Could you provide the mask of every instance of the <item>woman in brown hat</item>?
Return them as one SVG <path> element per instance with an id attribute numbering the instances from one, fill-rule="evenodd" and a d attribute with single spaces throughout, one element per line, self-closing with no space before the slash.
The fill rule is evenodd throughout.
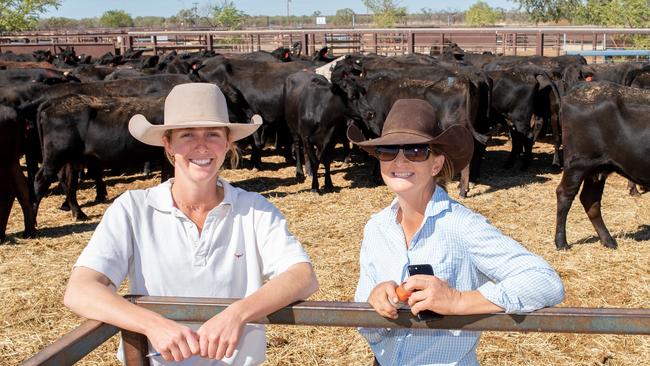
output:
<path id="1" fill-rule="evenodd" d="M 151 145 L 163 146 L 169 160 L 174 166 L 175 178 L 150 189 L 129 191 L 118 197 L 108 209 L 73 269 L 65 295 L 64 303 L 77 314 L 146 335 L 149 341 L 152 365 L 164 364 L 168 361 L 184 361 L 181 365 L 257 365 L 265 360 L 265 331 L 262 325 L 247 324 L 300 299 L 304 299 L 317 290 L 318 284 L 308 257 L 297 239 L 288 231 L 285 219 L 274 206 L 260 195 L 234 187 L 218 175 L 228 154 L 236 153 L 234 142 L 253 133 L 261 123 L 259 116 L 253 117 L 255 124 L 230 123 L 225 99 L 218 87 L 212 84 L 193 83 L 175 86 L 165 99 L 164 125 L 151 125 L 142 114 L 134 116 L 129 122 L 129 130 L 136 139 Z M 116 294 L 115 290 L 128 277 L 129 293 L 154 296 L 237 298 L 233 304 L 203 324 L 191 325 L 180 324 L 132 304 Z"/>
<path id="2" fill-rule="evenodd" d="M 454 315 L 530 311 L 562 302 L 564 294 L 563 286 L 555 271 L 541 258 L 533 254 L 489 224 L 485 218 L 451 199 L 443 189 L 435 183 L 437 179 L 449 179 L 469 163 L 473 150 L 472 134 L 463 126 L 453 125 L 443 130 L 438 126 L 432 106 L 423 100 L 403 99 L 395 102 L 386 119 L 380 138 L 369 140 L 365 139 L 358 128 L 351 126 L 347 132 L 350 140 L 379 159 L 382 178 L 396 198 L 387 208 L 372 216 L 365 228 L 360 255 L 360 276 L 354 301 L 367 301 L 381 316 L 396 319 L 401 300 L 409 305 L 413 314 L 424 320 L 443 315 Z M 481 332 L 448 330 L 404 329 L 370 329 L 361 328 L 360 332 L 368 341 L 376 357 L 375 365 L 478 365 L 475 350 Z"/>

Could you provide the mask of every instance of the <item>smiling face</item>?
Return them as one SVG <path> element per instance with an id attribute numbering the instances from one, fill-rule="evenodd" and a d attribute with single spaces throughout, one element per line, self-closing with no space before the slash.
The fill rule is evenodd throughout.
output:
<path id="1" fill-rule="evenodd" d="M 395 159 L 390 161 L 380 161 L 380 168 L 382 177 L 387 186 L 395 193 L 399 196 L 407 198 L 410 197 L 420 197 L 429 195 L 429 197 L 422 197 L 428 200 L 435 187 L 435 182 L 433 178 L 441 170 L 445 159 L 443 155 L 438 155 L 430 154 L 426 160 L 421 162 L 412 162 L 405 157 L 401 149 Z"/>
<path id="2" fill-rule="evenodd" d="M 196 182 L 203 182 L 215 180 L 223 163 L 230 144 L 228 137 L 228 129 L 221 127 L 215 128 L 199 128 L 173 129 L 168 138 L 163 138 L 166 152 L 174 158 L 175 176 L 182 179 L 186 178 Z"/>

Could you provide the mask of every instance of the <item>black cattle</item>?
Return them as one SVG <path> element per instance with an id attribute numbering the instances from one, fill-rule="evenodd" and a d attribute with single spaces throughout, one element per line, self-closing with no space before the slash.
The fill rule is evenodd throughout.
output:
<path id="1" fill-rule="evenodd" d="M 430 56 L 422 55 L 412 55 L 407 57 L 390 57 L 372 56 L 368 57 L 350 56 L 338 62 L 332 72 L 332 82 L 347 92 L 353 87 L 358 87 L 366 93 L 361 99 L 366 99 L 372 113 L 370 119 L 361 112 L 368 131 L 375 136 L 380 135 L 384 120 L 394 101 L 401 98 L 414 98 L 427 100 L 434 107 L 444 124 L 459 123 L 464 125 L 472 132 L 475 139 L 475 154 L 469 167 L 461 173 L 460 196 L 465 197 L 469 189 L 470 174 L 473 181 L 477 181 L 480 173 L 480 164 L 487 140 L 486 134 L 490 128 L 488 117 L 491 94 L 490 80 L 483 74 L 470 67 L 461 69 L 456 65 L 440 62 Z"/>
<path id="2" fill-rule="evenodd" d="M 66 83 L 71 81 L 80 82 L 80 80 L 68 72 L 63 72 L 51 69 L 33 68 L 22 68 L 18 69 L 0 70 L 0 86 L 5 86 L 28 82 L 33 82 L 42 83 L 47 85 L 51 85 L 59 83 Z"/>
<path id="3" fill-rule="evenodd" d="M 87 164 L 93 167 L 91 173 L 101 174 L 101 167 L 109 167 L 113 165 L 123 166 L 128 163 L 141 167 L 147 161 L 163 159 L 163 152 L 161 148 L 143 144 L 132 137 L 127 128 L 129 119 L 136 114 L 142 114 L 148 117 L 152 123 L 161 124 L 163 116 L 164 96 L 154 97 L 143 97 L 101 98 L 79 95 L 53 99 L 40 106 L 38 116 L 38 127 L 41 139 L 41 147 L 43 154 L 43 163 L 36 175 L 34 184 L 35 198 L 34 212 L 37 213 L 40 201 L 47 192 L 50 184 L 55 181 L 58 172 L 63 168 L 69 169 L 66 175 L 69 180 L 63 182 L 66 197 L 73 215 L 79 220 L 86 219 L 86 215 L 80 209 L 76 199 L 77 179 L 80 167 Z M 102 178 L 95 176 L 96 180 Z"/>
<path id="4" fill-rule="evenodd" d="M 559 92 L 548 74 L 543 69 L 518 67 L 518 68 L 496 70 L 485 72 L 492 80 L 492 95 L 490 117 L 494 123 L 502 123 L 508 127 L 512 140 L 512 148 L 506 163 L 506 167 L 512 167 L 518 155 L 523 152 L 522 170 L 526 169 L 532 160 L 532 149 L 536 136 L 543 127 L 540 122 L 535 126 L 530 124 L 540 121 L 537 119 L 533 119 L 533 115 L 544 116 L 551 119 L 554 134 L 555 151 L 553 164 L 559 167 L 559 147 L 560 143 L 558 113 L 552 113 L 552 99 L 557 103 L 560 99 Z"/>
<path id="5" fill-rule="evenodd" d="M 22 136 L 24 132 L 14 109 L 0 105 L 0 149 L 2 157 L 0 160 L 0 193 L 0 242 L 4 241 L 8 220 L 15 197 L 17 199 L 22 209 L 24 220 L 24 230 L 23 237 L 33 237 L 35 234 L 35 216 L 30 202 L 28 184 L 22 172 L 19 162 L 20 156 L 22 155 L 20 143 L 23 139 Z"/>
<path id="6" fill-rule="evenodd" d="M 106 76 L 114 72 L 117 69 L 114 67 L 91 65 L 83 64 L 85 65 L 79 65 L 69 72 L 83 82 L 89 82 L 100 81 L 105 80 Z"/>
<path id="7" fill-rule="evenodd" d="M 288 147 L 290 143 L 288 129 L 285 122 L 284 105 L 284 83 L 286 78 L 293 73 L 301 70 L 312 64 L 299 61 L 282 63 L 272 62 L 258 62 L 250 60 L 236 59 L 228 59 L 221 56 L 217 56 L 204 61 L 198 72 L 200 80 L 217 84 L 221 89 L 226 97 L 229 106 L 237 110 L 246 110 L 242 114 L 246 115 L 249 120 L 255 112 L 263 117 L 264 125 L 254 135 L 255 139 L 251 156 L 251 162 L 254 168 L 261 169 L 261 150 L 264 145 L 268 134 L 276 134 L 280 140 L 280 144 L 285 148 L 285 157 L 290 161 L 290 155 Z M 244 100 L 234 99 L 242 96 Z"/>
<path id="8" fill-rule="evenodd" d="M 647 117 L 650 113 L 650 91 L 622 86 L 605 82 L 579 83 L 564 96 L 561 109 L 564 152 L 564 172 L 560 183 L 557 188 L 557 212 L 555 242 L 557 249 L 569 249 L 566 237 L 566 223 L 567 215 L 573 201 L 581 186 L 580 200 L 603 245 L 609 248 L 616 248 L 617 244 L 608 231 L 601 216 L 601 200 L 606 179 L 610 173 L 616 172 L 632 181 L 645 186 L 650 186 L 650 124 Z"/>
<path id="9" fill-rule="evenodd" d="M 72 67 L 77 65 L 79 60 L 78 59 L 75 51 L 73 46 L 66 46 L 66 48 L 59 47 L 59 53 L 55 55 L 55 59 L 53 62 L 57 67 L 64 68 Z"/>
<path id="10" fill-rule="evenodd" d="M 330 167 L 334 147 L 339 137 L 345 131 L 347 110 L 345 100 L 345 93 L 332 84 L 324 77 L 309 71 L 300 71 L 288 76 L 285 81 L 284 96 L 286 121 L 293 138 L 293 144 L 296 161 L 296 177 L 300 183 L 306 178 L 303 172 L 301 146 L 310 160 L 308 172 L 311 172 L 312 178 L 311 190 L 317 192 L 319 188 L 318 177 L 318 169 L 321 162 L 325 167 L 324 190 L 330 190 L 334 188 L 331 180 Z"/>

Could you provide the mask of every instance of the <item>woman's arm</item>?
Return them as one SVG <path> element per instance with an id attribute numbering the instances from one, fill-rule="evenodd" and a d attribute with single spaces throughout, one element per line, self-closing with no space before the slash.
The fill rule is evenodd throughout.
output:
<path id="1" fill-rule="evenodd" d="M 247 297 L 237 301 L 205 323 L 201 327 L 197 332 L 199 336 L 201 356 L 219 359 L 232 356 L 236 348 L 245 323 L 256 321 L 273 312 L 296 301 L 306 298 L 318 290 L 318 281 L 310 263 L 305 262 L 295 264 L 266 283 L 256 291 Z"/>
<path id="2" fill-rule="evenodd" d="M 199 351 L 198 337 L 191 329 L 132 303 L 115 293 L 115 287 L 106 275 L 89 268 L 83 267 L 75 267 L 70 276 L 64 297 L 64 304 L 78 315 L 111 324 L 118 327 L 146 335 L 154 347 L 164 359 L 169 361 L 173 360 L 180 361 L 188 358 Z"/>

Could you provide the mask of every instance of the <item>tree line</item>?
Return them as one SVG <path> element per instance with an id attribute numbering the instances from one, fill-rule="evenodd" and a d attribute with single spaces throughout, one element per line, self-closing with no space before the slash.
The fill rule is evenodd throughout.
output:
<path id="1" fill-rule="evenodd" d="M 310 15 L 296 16 L 251 16 L 238 9 L 232 1 L 224 0 L 217 4 L 212 4 L 180 10 L 176 15 L 170 17 L 144 16 L 133 17 L 123 10 L 118 9 L 106 11 L 99 17 L 76 19 L 61 17 L 40 18 L 47 9 L 61 5 L 61 0 L 0 0 L 0 32 L 27 30 L 80 29 L 97 28 L 127 28 L 131 27 L 157 29 L 210 28 L 233 29 L 283 27 L 307 27 L 315 25 L 317 17 L 325 17 L 327 24 L 339 27 L 366 26 L 385 27 L 441 25 L 489 26 L 499 24 L 536 24 L 540 23 L 629 27 L 633 28 L 650 27 L 650 0 L 510 0 L 519 7 L 516 11 L 490 7 L 485 1 L 477 1 L 466 11 L 451 9 L 440 11 L 424 8 L 410 12 L 396 0 L 361 0 L 370 14 L 357 14 L 350 8 L 338 9 L 334 15 L 323 15 L 319 10 Z"/>

